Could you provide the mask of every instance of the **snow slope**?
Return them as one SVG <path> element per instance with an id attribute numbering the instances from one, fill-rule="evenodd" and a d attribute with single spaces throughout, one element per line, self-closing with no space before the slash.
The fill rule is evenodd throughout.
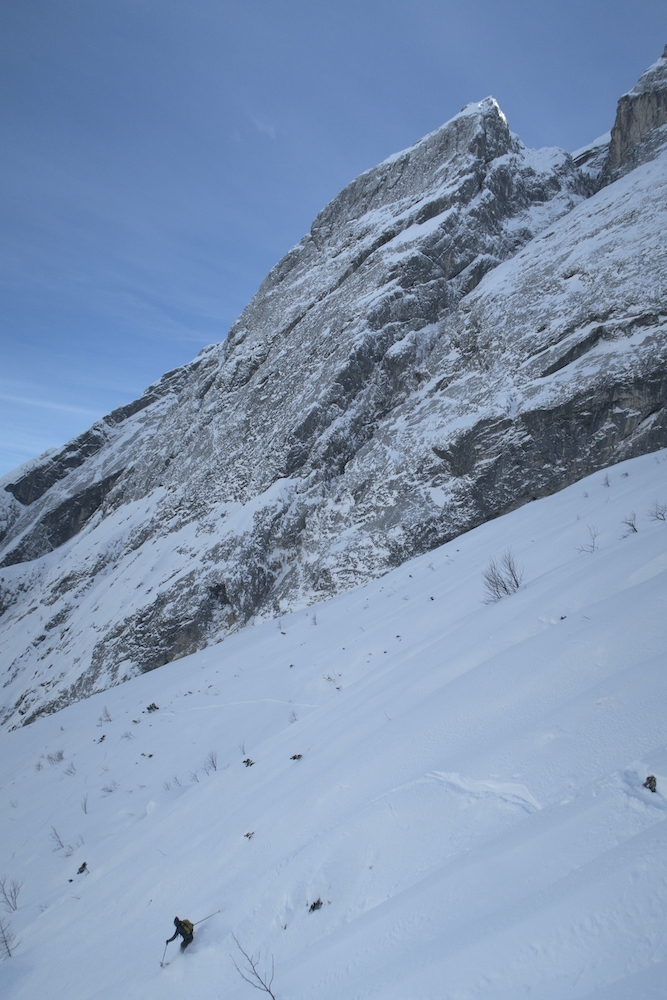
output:
<path id="1" fill-rule="evenodd" d="M 313 607 L 238 633 L 215 645 L 0 737 L 1 872 L 24 882 L 17 911 L 7 915 L 20 942 L 13 957 L 0 964 L 0 993 L 8 1000 L 241 999 L 255 995 L 233 968 L 234 934 L 265 970 L 274 955 L 277 1000 L 460 1000 L 535 997 L 541 1000 L 647 1000 L 664 996 L 667 971 L 667 522 L 648 516 L 654 504 L 667 506 L 667 451 L 625 462 L 471 531 L 377 580 Z M 484 604 L 483 570 L 509 547 L 526 572 L 521 590 L 497 603 Z M 215 911 L 184 956 L 170 944 L 166 969 L 159 965 L 174 914 L 196 921 Z M 648 773 L 657 775 L 656 795 L 641 786 Z M 217 770 L 202 768 L 211 750 L 217 752 Z M 91 874 L 76 874 L 84 860 Z"/>

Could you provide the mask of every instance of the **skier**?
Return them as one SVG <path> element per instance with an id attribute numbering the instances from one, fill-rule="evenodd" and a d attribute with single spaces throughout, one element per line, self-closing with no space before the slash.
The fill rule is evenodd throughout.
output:
<path id="1" fill-rule="evenodd" d="M 188 920 L 182 920 L 178 917 L 175 917 L 173 921 L 176 929 L 172 937 L 166 940 L 166 944 L 168 944 L 176 938 L 179 934 L 182 936 L 183 940 L 181 944 L 181 951 L 184 951 L 193 939 L 194 925 Z"/>

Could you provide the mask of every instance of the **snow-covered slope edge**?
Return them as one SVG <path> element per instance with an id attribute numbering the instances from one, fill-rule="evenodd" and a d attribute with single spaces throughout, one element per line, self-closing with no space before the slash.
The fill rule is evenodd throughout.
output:
<path id="1" fill-rule="evenodd" d="M 0 871 L 24 883 L 10 925 L 21 941 L 12 959 L 0 964 L 0 992 L 10 1000 L 75 1000 L 244 998 L 253 995 L 232 966 L 233 934 L 268 967 L 273 954 L 277 1000 L 407 1000 L 508 1000 L 531 994 L 543 1000 L 653 1000 L 664 995 L 667 949 L 663 925 L 667 904 L 667 521 L 667 451 L 624 463 L 484 525 L 375 581 L 314 607 L 236 634 L 224 642 L 0 737 L 0 799 L 4 816 Z M 484 604 L 483 572 L 490 560 L 510 547 L 525 571 L 520 591 L 496 604 Z M 174 913 L 196 920 L 220 908 L 222 912 L 199 927 L 194 945 L 165 969 L 158 967 Z M 641 786 L 648 773 L 658 778 L 655 795 Z M 217 751 L 217 770 L 203 768 L 210 751 Z M 91 874 L 76 874 L 84 860 Z"/>
<path id="2" fill-rule="evenodd" d="M 435 132 L 356 179 L 320 213 L 306 237 L 271 272 L 224 342 L 154 385 L 141 399 L 101 421 L 73 443 L 1 483 L 0 657 L 4 670 L 0 721 L 14 726 L 174 659 L 245 626 L 341 592 L 534 497 L 550 493 L 596 469 L 667 444 L 667 255 L 667 159 L 662 111 L 667 105 L 667 60 L 662 58 L 621 102 L 611 145 L 599 142 L 573 159 L 561 150 L 529 150 L 512 134 L 495 100 L 470 105 Z M 611 147 L 621 149 L 619 167 L 610 168 Z"/>

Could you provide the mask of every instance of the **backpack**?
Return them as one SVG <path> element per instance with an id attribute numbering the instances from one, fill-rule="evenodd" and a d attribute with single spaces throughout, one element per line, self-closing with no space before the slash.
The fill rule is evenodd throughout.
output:
<path id="1" fill-rule="evenodd" d="M 189 920 L 182 920 L 180 923 L 187 936 L 191 936 L 193 934 L 194 926 Z"/>

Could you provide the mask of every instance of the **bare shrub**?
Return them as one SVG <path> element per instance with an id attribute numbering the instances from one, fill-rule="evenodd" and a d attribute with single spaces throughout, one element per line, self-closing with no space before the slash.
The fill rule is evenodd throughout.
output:
<path id="1" fill-rule="evenodd" d="M 112 719 L 109 713 L 107 706 L 105 706 L 103 712 L 100 716 L 98 720 L 97 726 L 100 727 L 107 723 L 111 723 Z"/>
<path id="2" fill-rule="evenodd" d="M 77 849 L 84 845 L 84 841 L 83 837 L 79 836 L 76 843 L 74 845 L 68 844 L 65 850 L 65 857 L 69 857 L 73 855 Z"/>
<path id="3" fill-rule="evenodd" d="M 647 512 L 649 519 L 663 522 L 667 521 L 667 503 L 663 503 L 655 501 Z"/>
<path id="4" fill-rule="evenodd" d="M 599 532 L 595 526 L 588 525 L 589 541 L 576 548 L 579 553 L 592 553 L 596 551 L 598 547 L 597 543 L 597 539 L 599 536 Z"/>
<path id="5" fill-rule="evenodd" d="M 51 832 L 49 836 L 52 842 L 56 845 L 53 850 L 56 852 L 65 849 L 65 845 L 62 839 L 55 826 L 51 826 Z"/>
<path id="6" fill-rule="evenodd" d="M 117 782 L 114 779 L 107 784 L 102 787 L 101 791 L 103 796 L 107 796 L 111 794 L 119 787 Z"/>
<path id="7" fill-rule="evenodd" d="M 493 603 L 516 592 L 521 585 L 523 578 L 523 570 L 517 563 L 510 548 L 497 559 L 492 559 L 483 576 L 485 589 L 488 593 L 484 603 Z"/>
<path id="8" fill-rule="evenodd" d="M 130 731 L 129 730 L 123 733 L 121 738 L 125 739 L 130 740 L 134 738 L 134 734 Z"/>
<path id="9" fill-rule="evenodd" d="M 53 765 L 60 763 L 64 758 L 64 752 L 62 749 L 47 755 L 47 759 L 50 764 Z"/>
<path id="10" fill-rule="evenodd" d="M 18 898 L 23 883 L 13 879 L 10 881 L 9 876 L 3 875 L 0 879 L 0 900 L 8 912 L 16 911 L 18 907 Z"/>
<path id="11" fill-rule="evenodd" d="M 65 771 L 63 772 L 67 775 L 72 776 L 76 773 L 76 768 L 72 760 L 69 764 Z"/>
<path id="12" fill-rule="evenodd" d="M 258 953 L 256 960 L 252 955 L 245 951 L 234 934 L 231 934 L 245 961 L 244 969 L 240 969 L 233 957 L 232 960 L 234 966 L 242 979 L 258 990 L 265 992 L 274 1000 L 277 1000 L 272 990 L 272 986 L 274 977 L 274 959 L 272 954 L 271 965 L 271 972 L 269 977 L 268 972 L 263 975 L 259 972 L 258 968 L 262 953 Z"/>
<path id="13" fill-rule="evenodd" d="M 211 750 L 206 759 L 206 765 L 214 771 L 217 771 L 218 761 L 218 757 L 217 752 Z"/>
<path id="14" fill-rule="evenodd" d="M 88 814 L 88 792 L 85 792 L 81 800 L 81 807 L 84 814 Z"/>
<path id="15" fill-rule="evenodd" d="M 638 531 L 636 524 L 636 515 L 634 511 L 627 516 L 621 521 L 626 526 L 628 530 L 624 533 L 623 537 L 627 537 L 633 533 L 637 533 Z"/>
<path id="16" fill-rule="evenodd" d="M 0 951 L 5 959 L 12 957 L 14 951 L 16 947 L 16 940 L 15 936 L 11 930 L 11 926 L 8 920 L 0 919 Z"/>

